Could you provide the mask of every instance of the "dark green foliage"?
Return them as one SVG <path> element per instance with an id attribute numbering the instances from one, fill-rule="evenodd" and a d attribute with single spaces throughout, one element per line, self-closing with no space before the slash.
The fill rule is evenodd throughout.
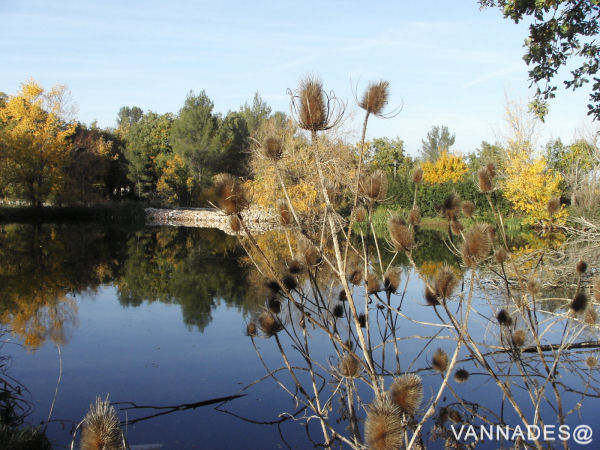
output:
<path id="1" fill-rule="evenodd" d="M 249 129 L 243 113 L 239 112 L 229 112 L 224 119 L 220 121 L 218 129 L 211 143 L 215 160 L 211 169 L 214 173 L 221 172 L 244 176 L 248 175 L 247 170 L 247 161 L 249 156 L 248 145 Z"/>
<path id="2" fill-rule="evenodd" d="M 427 137 L 422 140 L 422 148 L 420 153 L 421 160 L 434 162 L 438 160 L 443 151 L 448 151 L 455 141 L 455 135 L 450 133 L 447 126 L 433 126 L 431 130 L 427 133 Z"/>

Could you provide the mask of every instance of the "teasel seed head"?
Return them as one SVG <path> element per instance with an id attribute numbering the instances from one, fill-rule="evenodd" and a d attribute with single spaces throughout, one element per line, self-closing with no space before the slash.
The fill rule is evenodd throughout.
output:
<path id="1" fill-rule="evenodd" d="M 468 230 L 465 236 L 465 240 L 461 247 L 461 252 L 465 266 L 474 267 L 479 262 L 488 256 L 491 248 L 491 240 L 487 224 L 476 224 Z"/>
<path id="2" fill-rule="evenodd" d="M 288 265 L 288 269 L 289 273 L 294 274 L 299 274 L 303 272 L 305 268 L 304 267 L 302 263 L 296 259 L 292 259 L 289 263 Z"/>
<path id="3" fill-rule="evenodd" d="M 395 378 L 390 387 L 389 395 L 392 403 L 396 406 L 403 412 L 409 415 L 414 415 L 417 411 L 422 401 L 423 393 L 422 380 L 417 374 L 404 374 Z"/>
<path id="4" fill-rule="evenodd" d="M 393 268 L 388 269 L 384 275 L 384 287 L 386 291 L 391 294 L 396 292 L 399 286 L 400 282 L 400 268 L 396 267 L 391 267 Z"/>
<path id="5" fill-rule="evenodd" d="M 413 183 L 418 184 L 422 183 L 423 179 L 423 170 L 420 166 L 416 168 L 415 168 L 412 175 L 412 179 Z"/>
<path id="6" fill-rule="evenodd" d="M 363 95 L 362 99 L 359 103 L 359 106 L 370 114 L 381 116 L 383 109 L 387 103 L 389 95 L 389 81 L 370 82 L 367 89 Z"/>
<path id="7" fill-rule="evenodd" d="M 588 302 L 588 298 L 584 292 L 580 292 L 575 295 L 575 297 L 571 300 L 570 305 L 570 309 L 576 314 L 585 310 L 587 306 Z"/>
<path id="8" fill-rule="evenodd" d="M 283 284 L 287 289 L 289 291 L 296 289 L 298 285 L 298 283 L 297 278 L 290 274 L 285 274 L 282 279 Z"/>
<path id="9" fill-rule="evenodd" d="M 376 399 L 367 409 L 367 413 L 365 423 L 365 438 L 368 448 L 375 450 L 396 450 L 402 447 L 404 443 L 404 429 L 401 410 L 386 398 L 381 399 Z"/>
<path id="10" fill-rule="evenodd" d="M 591 326 L 596 325 L 598 318 L 598 316 L 596 310 L 592 307 L 588 307 L 585 312 L 584 319 L 584 321 L 586 324 Z"/>
<path id="11" fill-rule="evenodd" d="M 455 423 L 461 422 L 462 420 L 462 415 L 457 411 L 453 409 L 448 409 L 448 416 L 451 421 Z"/>
<path id="12" fill-rule="evenodd" d="M 300 86 L 298 94 L 299 100 L 298 123 L 301 128 L 312 131 L 322 130 L 326 126 L 328 118 L 327 106 L 322 81 L 318 78 L 308 76 L 300 82 Z"/>
<path id="13" fill-rule="evenodd" d="M 342 304 L 336 304 L 334 307 L 332 312 L 333 312 L 334 317 L 338 318 L 342 318 L 344 315 L 344 308 Z"/>
<path id="14" fill-rule="evenodd" d="M 274 280 L 268 280 L 265 284 L 265 285 L 273 295 L 275 295 L 279 292 L 281 288 L 278 282 Z"/>
<path id="15" fill-rule="evenodd" d="M 374 294 L 380 291 L 381 290 L 380 286 L 380 282 L 379 279 L 376 274 L 372 273 L 369 273 L 366 280 L 367 284 L 367 292 L 369 295 Z"/>
<path id="16" fill-rule="evenodd" d="M 358 316 L 358 321 L 361 328 L 366 328 L 366 317 L 364 313 L 360 313 Z"/>
<path id="17" fill-rule="evenodd" d="M 494 256 L 495 258 L 498 263 L 502 264 L 506 261 L 507 257 L 507 252 L 501 247 L 500 247 L 495 251 Z"/>
<path id="18" fill-rule="evenodd" d="M 547 206 L 547 210 L 548 212 L 551 216 L 557 213 L 560 209 L 560 199 L 556 197 L 553 197 L 548 201 Z"/>
<path id="19" fill-rule="evenodd" d="M 398 215 L 392 215 L 388 220 L 388 229 L 392 243 L 396 251 L 410 251 L 414 246 L 414 241 L 413 230 L 409 228 L 404 220 Z"/>
<path id="20" fill-rule="evenodd" d="M 229 215 L 238 214 L 249 206 L 245 191 L 239 179 L 229 174 L 221 174 L 216 177 L 215 191 L 217 198 L 217 202 L 222 210 Z"/>
<path id="21" fill-rule="evenodd" d="M 292 222 L 292 216 L 289 210 L 288 203 L 284 200 L 280 200 L 277 202 L 277 206 L 279 213 L 280 221 L 282 225 L 286 226 L 291 224 Z"/>
<path id="22" fill-rule="evenodd" d="M 283 329 L 283 325 L 271 312 L 265 311 L 259 315 L 258 319 L 258 323 L 261 330 L 267 337 L 271 337 Z"/>
<path id="23" fill-rule="evenodd" d="M 523 329 L 516 329 L 512 334 L 511 339 L 513 344 L 516 348 L 520 348 L 521 347 L 525 344 L 527 335 L 525 330 Z"/>
<path id="24" fill-rule="evenodd" d="M 254 322 L 250 322 L 247 324 L 246 331 L 246 335 L 249 336 L 256 336 L 257 332 L 257 328 L 255 323 Z"/>
<path id="25" fill-rule="evenodd" d="M 271 298 L 268 302 L 268 308 L 271 312 L 275 314 L 279 314 L 281 311 L 281 302 L 275 298 Z"/>
<path id="26" fill-rule="evenodd" d="M 351 274 L 349 278 L 350 281 L 353 285 L 358 286 L 362 283 L 363 279 L 363 271 L 360 269 L 355 269 Z"/>
<path id="27" fill-rule="evenodd" d="M 359 194 L 371 202 L 382 202 L 387 195 L 388 185 L 387 175 L 382 170 L 378 170 L 368 175 L 362 176 L 359 185 Z"/>
<path id="28" fill-rule="evenodd" d="M 421 215 L 420 210 L 418 206 L 415 206 L 410 212 L 408 218 L 408 223 L 414 227 L 420 225 L 421 219 Z"/>
<path id="29" fill-rule="evenodd" d="M 586 360 L 586 366 L 590 369 L 594 369 L 598 364 L 598 360 L 597 358 L 593 356 L 589 356 Z"/>
<path id="30" fill-rule="evenodd" d="M 486 166 L 487 173 L 490 179 L 492 179 L 495 177 L 497 170 L 495 164 L 491 162 L 489 162 Z"/>
<path id="31" fill-rule="evenodd" d="M 264 153 L 266 157 L 274 161 L 279 160 L 282 156 L 283 152 L 283 148 L 282 141 L 275 137 L 268 137 L 265 141 L 263 146 L 264 148 Z"/>
<path id="32" fill-rule="evenodd" d="M 478 172 L 479 190 L 483 193 L 488 193 L 492 191 L 493 189 L 492 182 L 488 172 L 487 167 L 485 168 L 481 168 Z"/>
<path id="33" fill-rule="evenodd" d="M 464 217 L 472 218 L 473 215 L 475 210 L 475 206 L 472 201 L 466 200 L 461 203 L 461 206 Z"/>
<path id="34" fill-rule="evenodd" d="M 577 273 L 581 275 L 585 273 L 588 267 L 586 262 L 582 260 L 579 260 L 576 265 L 576 269 Z"/>
<path id="35" fill-rule="evenodd" d="M 449 359 L 447 354 L 442 348 L 438 348 L 435 352 L 432 358 L 432 368 L 437 372 L 442 374 L 446 372 L 449 363 Z"/>
<path id="36" fill-rule="evenodd" d="M 343 289 L 339 292 L 338 299 L 341 302 L 347 301 L 347 295 L 345 290 Z"/>
<path id="37" fill-rule="evenodd" d="M 456 216 L 457 213 L 460 206 L 460 197 L 456 194 L 452 192 L 445 200 L 442 208 L 444 216 L 449 220 L 453 220 Z"/>
<path id="38" fill-rule="evenodd" d="M 541 289 L 541 285 L 538 279 L 533 277 L 528 280 L 527 285 L 527 290 L 530 294 L 534 296 L 540 293 Z"/>
<path id="39" fill-rule="evenodd" d="M 232 231 L 237 233 L 240 232 L 241 228 L 241 222 L 237 215 L 233 215 L 229 217 L 230 226 L 232 230 Z"/>
<path id="40" fill-rule="evenodd" d="M 470 375 L 468 371 L 464 368 L 460 368 L 455 371 L 454 378 L 457 383 L 464 383 L 469 380 L 468 379 Z"/>
<path id="41" fill-rule="evenodd" d="M 341 375 L 347 378 L 354 378 L 359 376 L 361 371 L 361 366 L 359 360 L 355 356 L 350 354 L 346 354 L 340 361 L 339 366 L 339 370 Z"/>
<path id="42" fill-rule="evenodd" d="M 452 294 L 457 285 L 458 281 L 454 272 L 450 266 L 444 265 L 437 270 L 433 278 L 436 294 L 444 299 L 448 299 Z"/>
<path id="43" fill-rule="evenodd" d="M 512 318 L 506 309 L 502 308 L 503 309 L 500 309 L 496 315 L 496 318 L 498 322 L 501 326 L 507 326 L 507 327 L 511 326 L 513 322 Z"/>
<path id="44" fill-rule="evenodd" d="M 367 209 L 362 206 L 360 206 L 355 209 L 355 214 L 354 214 L 356 222 L 363 222 L 366 220 L 367 216 Z"/>
<path id="45" fill-rule="evenodd" d="M 100 396 L 96 398 L 95 404 L 91 404 L 89 409 L 83 420 L 80 447 L 83 450 L 108 449 L 119 449 L 124 448 L 123 443 L 124 439 L 120 428 L 120 424 L 118 416 L 113 406 L 111 406 L 107 395 L 106 400 L 102 400 Z"/>
<path id="46" fill-rule="evenodd" d="M 308 239 L 304 238 L 299 241 L 299 246 L 298 252 L 301 256 L 305 264 L 310 267 L 315 267 L 322 263 L 322 257 L 321 253 L 318 248 L 311 243 Z"/>
<path id="47" fill-rule="evenodd" d="M 439 303 L 438 297 L 436 293 L 436 292 L 427 286 L 425 288 L 425 300 L 428 306 L 432 306 L 440 304 Z"/>
<path id="48" fill-rule="evenodd" d="M 454 235 L 459 236 L 461 235 L 461 233 L 464 229 L 464 227 L 462 223 L 455 217 L 451 222 L 451 230 Z"/>

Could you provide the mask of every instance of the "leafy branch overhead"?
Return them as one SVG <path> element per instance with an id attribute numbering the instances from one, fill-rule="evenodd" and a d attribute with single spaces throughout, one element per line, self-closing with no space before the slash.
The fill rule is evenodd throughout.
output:
<path id="1" fill-rule="evenodd" d="M 505 18 L 510 18 L 516 23 L 529 17 L 532 22 L 529 27 L 529 38 L 525 41 L 526 52 L 523 58 L 529 67 L 529 79 L 537 88 L 535 98 L 529 106 L 542 120 L 548 112 L 548 100 L 554 98 L 557 88 L 553 80 L 560 68 L 574 62 L 576 66 L 570 70 L 570 76 L 563 81 L 566 88 L 575 90 L 590 82 L 592 83 L 587 113 L 596 119 L 600 119 L 600 79 L 597 75 L 600 61 L 600 45 L 595 41 L 599 30 L 600 0 L 577 1 L 573 0 L 560 1 L 556 0 L 479 0 L 482 7 L 499 7 L 503 12 Z"/>

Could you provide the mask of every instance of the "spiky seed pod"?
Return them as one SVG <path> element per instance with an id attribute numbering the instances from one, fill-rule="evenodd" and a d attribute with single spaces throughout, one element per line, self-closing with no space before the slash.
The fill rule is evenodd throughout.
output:
<path id="1" fill-rule="evenodd" d="M 271 298 L 268 302 L 268 308 L 271 312 L 275 314 L 279 314 L 281 311 L 281 302 L 275 298 Z"/>
<path id="2" fill-rule="evenodd" d="M 403 412 L 410 415 L 414 415 L 417 411 L 422 400 L 423 393 L 422 380 L 417 374 L 404 374 L 395 378 L 390 388 L 389 395 L 392 403 L 398 407 Z"/>
<path id="3" fill-rule="evenodd" d="M 248 207 L 249 203 L 247 199 L 245 190 L 242 185 L 239 179 L 229 174 L 222 174 L 216 177 L 215 190 L 218 204 L 225 213 L 230 215 L 239 213 Z"/>
<path id="4" fill-rule="evenodd" d="M 472 201 L 466 200 L 461 203 L 461 208 L 464 216 L 470 218 L 472 218 L 473 215 L 475 210 L 475 206 Z"/>
<path id="5" fill-rule="evenodd" d="M 439 303 L 438 297 L 435 291 L 426 286 L 425 291 L 425 298 L 427 305 L 431 306 L 438 305 Z"/>
<path id="6" fill-rule="evenodd" d="M 282 330 L 283 326 L 279 320 L 270 312 L 265 311 L 260 314 L 258 318 L 258 323 L 261 330 L 267 337 L 270 337 Z"/>
<path id="7" fill-rule="evenodd" d="M 345 290 L 341 290 L 338 297 L 339 301 L 342 302 L 347 301 L 347 295 Z"/>
<path id="8" fill-rule="evenodd" d="M 512 335 L 511 339 L 513 344 L 516 348 L 520 348 L 521 347 L 525 344 L 526 338 L 526 331 L 523 329 L 516 329 L 512 334 Z"/>
<path id="9" fill-rule="evenodd" d="M 393 267 L 386 271 L 384 275 L 384 287 L 386 291 L 390 294 L 396 292 L 399 286 L 400 282 L 400 269 L 397 267 Z"/>
<path id="10" fill-rule="evenodd" d="M 507 326 L 507 327 L 511 326 L 513 322 L 512 318 L 508 312 L 508 311 L 504 309 L 500 309 L 496 315 L 496 318 L 498 322 L 501 326 Z"/>
<path id="11" fill-rule="evenodd" d="M 476 224 L 468 230 L 465 236 L 465 240 L 461 247 L 461 252 L 465 266 L 473 267 L 480 261 L 488 256 L 491 248 L 491 239 L 486 224 Z"/>
<path id="12" fill-rule="evenodd" d="M 120 428 L 118 416 L 113 406 L 111 406 L 107 396 L 106 401 L 97 396 L 95 403 L 90 405 L 90 408 L 83 420 L 83 427 L 81 436 L 80 449 L 85 450 L 114 449 L 124 449 L 124 439 Z"/>
<path id="13" fill-rule="evenodd" d="M 349 278 L 352 284 L 357 286 L 361 284 L 363 280 L 363 274 L 362 270 L 358 269 L 355 269 L 351 274 Z"/>
<path id="14" fill-rule="evenodd" d="M 456 276 L 454 272 L 447 264 L 437 269 L 433 279 L 436 293 L 444 299 L 448 299 L 452 294 L 457 284 L 457 280 Z"/>
<path id="15" fill-rule="evenodd" d="M 404 220 L 398 215 L 392 215 L 388 220 L 388 229 L 392 243 L 396 251 L 410 251 L 414 246 L 414 238 L 412 229 L 409 228 Z"/>
<path id="16" fill-rule="evenodd" d="M 445 199 L 442 208 L 442 212 L 445 218 L 450 221 L 454 219 L 460 207 L 460 197 L 456 194 L 452 193 Z"/>
<path id="17" fill-rule="evenodd" d="M 388 187 L 387 175 L 382 170 L 377 170 L 369 175 L 362 176 L 359 185 L 359 192 L 361 196 L 372 202 L 380 202 L 384 200 L 387 193 Z"/>
<path id="18" fill-rule="evenodd" d="M 468 371 L 464 368 L 460 368 L 455 371 L 454 378 L 457 383 L 463 383 L 467 381 L 470 375 Z"/>
<path id="19" fill-rule="evenodd" d="M 369 295 L 374 294 L 380 291 L 380 284 L 379 279 L 376 274 L 372 273 L 369 273 L 366 280 L 367 284 L 367 292 Z"/>
<path id="20" fill-rule="evenodd" d="M 266 157 L 275 161 L 279 160 L 282 156 L 283 152 L 283 148 L 281 140 L 277 138 L 273 137 L 268 137 L 265 141 L 263 146 L 264 148 L 264 153 Z"/>
<path id="21" fill-rule="evenodd" d="M 353 342 L 350 340 L 345 340 L 343 344 L 344 348 L 349 349 L 347 350 L 352 350 L 353 348 Z"/>
<path id="22" fill-rule="evenodd" d="M 479 188 L 480 192 L 484 193 L 488 193 L 492 191 L 493 189 L 492 182 L 488 172 L 487 168 L 481 168 L 478 172 L 478 176 Z"/>
<path id="23" fill-rule="evenodd" d="M 503 247 L 499 247 L 494 254 L 494 256 L 497 262 L 501 264 L 502 264 L 506 261 L 507 257 L 507 254 Z"/>
<path id="24" fill-rule="evenodd" d="M 585 273 L 587 269 L 587 264 L 585 261 L 581 260 L 579 261 L 578 261 L 576 265 L 576 269 L 577 273 L 581 275 Z"/>
<path id="25" fill-rule="evenodd" d="M 496 167 L 494 163 L 491 162 L 486 165 L 486 170 L 488 175 L 490 179 L 493 179 L 495 176 L 497 171 Z"/>
<path id="26" fill-rule="evenodd" d="M 381 81 L 369 83 L 367 89 L 363 95 L 362 99 L 359 103 L 359 106 L 370 114 L 378 116 L 382 114 L 383 109 L 387 103 L 389 95 L 389 81 Z"/>
<path id="27" fill-rule="evenodd" d="M 423 169 L 419 166 L 413 171 L 412 178 L 413 183 L 418 184 L 419 184 L 422 182 L 423 178 Z"/>
<path id="28" fill-rule="evenodd" d="M 282 225 L 286 226 L 291 224 L 292 222 L 292 216 L 289 210 L 289 208 L 287 202 L 283 200 L 279 200 L 277 203 L 277 207 L 279 212 L 280 221 Z"/>
<path id="29" fill-rule="evenodd" d="M 339 370 L 342 376 L 349 378 L 354 378 L 359 376 L 361 371 L 361 367 L 360 363 L 356 357 L 350 354 L 346 354 L 341 360 L 339 364 Z"/>
<path id="30" fill-rule="evenodd" d="M 303 272 L 304 271 L 304 267 L 301 262 L 295 259 L 292 259 L 288 265 L 288 271 L 292 274 L 299 274 Z"/>
<path id="31" fill-rule="evenodd" d="M 460 236 L 462 231 L 463 231 L 464 227 L 463 225 L 458 219 L 454 218 L 451 222 L 451 230 L 454 235 Z"/>
<path id="32" fill-rule="evenodd" d="M 229 223 L 230 221 L 230 226 L 233 232 L 239 232 L 241 229 L 241 223 L 240 219 L 236 216 L 230 216 Z"/>
<path id="33" fill-rule="evenodd" d="M 490 239 L 490 241 L 493 241 L 495 239 L 496 235 L 496 230 L 494 226 L 490 224 L 485 223 L 483 226 L 484 229 L 488 235 Z"/>
<path id="34" fill-rule="evenodd" d="M 318 248 L 311 243 L 308 239 L 302 239 L 299 241 L 299 245 L 298 254 L 302 257 L 303 261 L 307 266 L 311 267 L 315 267 L 319 265 L 322 261 L 322 257 L 320 252 Z"/>
<path id="35" fill-rule="evenodd" d="M 432 358 L 432 368 L 436 371 L 442 374 L 446 372 L 449 363 L 449 359 L 447 354 L 442 348 L 438 348 L 435 352 Z"/>
<path id="36" fill-rule="evenodd" d="M 323 88 L 322 81 L 313 77 L 307 77 L 300 82 L 299 97 L 298 125 L 305 130 L 316 131 L 324 129 L 327 125 L 328 115 L 325 95 Z"/>
<path id="37" fill-rule="evenodd" d="M 589 356 L 586 360 L 586 366 L 590 369 L 594 369 L 598 364 L 598 360 L 597 358 L 593 356 Z"/>
<path id="38" fill-rule="evenodd" d="M 584 318 L 585 323 L 591 326 L 591 325 L 595 325 L 597 322 L 598 316 L 596 310 L 591 307 L 590 307 L 586 309 L 586 310 Z"/>
<path id="39" fill-rule="evenodd" d="M 534 296 L 538 294 L 541 290 L 541 285 L 538 279 L 533 277 L 528 280 L 527 285 L 527 290 L 530 294 Z"/>
<path id="40" fill-rule="evenodd" d="M 367 209 L 362 206 L 360 206 L 355 209 L 354 217 L 355 215 L 355 220 L 358 222 L 362 222 L 366 220 L 367 216 Z"/>
<path id="41" fill-rule="evenodd" d="M 548 202 L 546 208 L 548 212 L 551 216 L 558 212 L 560 208 L 560 199 L 556 197 L 552 197 Z"/>
<path id="42" fill-rule="evenodd" d="M 270 292 L 274 295 L 278 293 L 280 290 L 280 286 L 278 282 L 274 280 L 270 280 L 266 282 L 265 285 Z"/>
<path id="43" fill-rule="evenodd" d="M 358 321 L 361 328 L 366 328 L 366 317 L 364 313 L 360 313 L 358 316 Z"/>
<path id="44" fill-rule="evenodd" d="M 600 302 L 600 276 L 597 276 L 593 286 L 594 298 L 597 302 Z"/>
<path id="45" fill-rule="evenodd" d="M 297 281 L 296 277 L 290 274 L 287 274 L 283 276 L 282 281 L 283 284 L 287 289 L 289 291 L 296 289 L 298 285 L 298 281 Z"/>
<path id="46" fill-rule="evenodd" d="M 396 450 L 402 447 L 404 443 L 404 429 L 401 410 L 385 397 L 384 399 L 376 399 L 368 408 L 365 423 L 365 438 L 368 448 L 375 450 Z"/>
<path id="47" fill-rule="evenodd" d="M 571 301 L 569 307 L 570 305 L 570 309 L 575 313 L 583 312 L 586 308 L 588 303 L 588 299 L 585 293 L 579 291 Z"/>
<path id="48" fill-rule="evenodd" d="M 342 318 L 344 315 L 344 308 L 342 304 L 336 304 L 334 307 L 332 312 L 333 312 L 334 317 L 338 318 Z"/>
<path id="49" fill-rule="evenodd" d="M 457 411 L 452 409 L 448 409 L 448 418 L 455 423 L 457 423 L 462 421 L 462 417 L 460 413 Z"/>
<path id="50" fill-rule="evenodd" d="M 421 215 L 419 207 L 415 206 L 409 213 L 408 218 L 408 222 L 414 227 L 418 226 L 421 222 Z"/>
<path id="51" fill-rule="evenodd" d="M 257 327 L 255 323 L 254 322 L 250 322 L 247 324 L 246 331 L 246 335 L 249 336 L 256 336 L 257 332 Z"/>

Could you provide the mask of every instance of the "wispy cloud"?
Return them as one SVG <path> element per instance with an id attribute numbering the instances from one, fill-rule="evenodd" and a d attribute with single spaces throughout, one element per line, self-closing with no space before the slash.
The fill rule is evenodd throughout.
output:
<path id="1" fill-rule="evenodd" d="M 515 73 L 524 72 L 524 65 L 521 63 L 517 64 L 514 64 L 500 70 L 489 72 L 479 77 L 473 79 L 465 83 L 461 87 L 464 89 L 466 89 L 490 80 L 504 77 L 511 74 Z"/>

